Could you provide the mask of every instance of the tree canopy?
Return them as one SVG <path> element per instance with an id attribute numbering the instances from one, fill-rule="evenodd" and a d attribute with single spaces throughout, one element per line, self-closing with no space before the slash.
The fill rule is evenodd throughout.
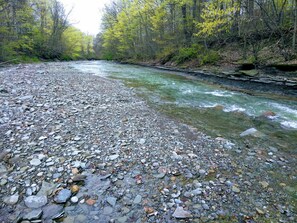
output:
<path id="1" fill-rule="evenodd" d="M 51 59 L 81 59 L 94 57 L 92 36 L 87 35 L 72 26 L 69 22 L 68 17 L 71 12 L 67 12 L 61 3 L 56 0 L 0 0 L 0 61 L 5 61 L 14 59 L 25 60 L 32 60 L 32 58 Z"/>
<path id="2" fill-rule="evenodd" d="M 99 45 L 101 57 L 109 59 L 135 59 L 139 60 L 158 59 L 166 61 L 175 57 L 177 61 L 183 61 L 198 56 L 201 63 L 213 61 L 218 56 L 210 50 L 214 44 L 219 47 L 228 43 L 237 42 L 240 46 L 243 56 L 249 55 L 257 63 L 259 51 L 266 47 L 270 48 L 286 60 L 296 57 L 297 0 L 179 0 L 114 0 L 110 5 L 106 6 L 103 21 L 103 31 L 100 35 Z"/>

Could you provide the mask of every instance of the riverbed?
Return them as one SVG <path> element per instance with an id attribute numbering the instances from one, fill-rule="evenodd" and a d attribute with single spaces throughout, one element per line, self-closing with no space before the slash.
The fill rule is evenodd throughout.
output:
<path id="1" fill-rule="evenodd" d="M 11 66 L 0 70 L 0 222 L 46 222 L 86 223 L 111 222 L 121 223 L 142 222 L 162 223 L 167 222 L 263 222 L 269 221 L 296 222 L 297 216 L 296 155 L 272 142 L 273 146 L 266 145 L 267 138 L 258 126 L 249 125 L 233 130 L 228 124 L 225 131 L 233 132 L 239 140 L 227 137 L 229 133 L 219 132 L 212 132 L 210 123 L 214 123 L 213 129 L 217 129 L 217 122 L 225 115 L 244 117 L 241 122 L 254 118 L 241 112 L 227 111 L 228 104 L 211 108 L 198 104 L 208 96 L 216 98 L 220 95 L 240 94 L 236 92 L 229 92 L 198 81 L 181 74 L 170 73 L 134 66 L 129 66 L 100 61 L 96 62 L 40 63 Z M 278 120 L 268 119 L 263 123 L 273 123 L 283 129 L 293 131 L 291 127 L 281 127 L 284 119 L 290 116 L 283 116 Z M 248 128 L 257 128 L 259 132 L 241 134 Z M 204 92 L 204 96 L 190 96 L 197 90 Z M 213 110 L 217 112 L 209 118 L 204 112 Z M 240 118 L 233 118 L 235 124 L 241 126 Z M 203 125 L 200 115 L 206 119 Z M 192 92 L 181 93 L 190 89 Z M 190 117 L 184 121 L 182 117 Z M 191 98 L 191 103 L 185 103 Z M 283 106 L 295 106 L 289 104 Z"/>

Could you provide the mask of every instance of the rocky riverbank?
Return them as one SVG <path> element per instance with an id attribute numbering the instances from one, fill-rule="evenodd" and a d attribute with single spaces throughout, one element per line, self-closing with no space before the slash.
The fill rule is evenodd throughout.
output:
<path id="1" fill-rule="evenodd" d="M 296 222 L 296 157 L 281 152 L 273 147 L 250 146 L 247 139 L 247 146 L 243 147 L 222 138 L 212 138 L 189 126 L 167 117 L 150 108 L 143 100 L 136 96 L 134 89 L 125 87 L 121 82 L 92 75 L 80 73 L 70 68 L 67 63 L 46 63 L 42 64 L 14 66 L 0 70 L 0 179 L 1 191 L 0 222 L 76 222 L 259 222 L 271 221 L 280 222 Z"/>

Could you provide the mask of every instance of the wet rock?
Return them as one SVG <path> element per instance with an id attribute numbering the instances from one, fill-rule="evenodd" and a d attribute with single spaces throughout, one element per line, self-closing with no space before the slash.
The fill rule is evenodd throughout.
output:
<path id="1" fill-rule="evenodd" d="M 69 199 L 71 196 L 71 191 L 67 189 L 62 189 L 57 195 L 54 199 L 55 202 L 59 204 L 66 203 Z"/>
<path id="2" fill-rule="evenodd" d="M 26 206 L 30 208 L 40 208 L 47 204 L 47 197 L 45 196 L 33 196 L 35 195 L 27 197 L 24 200 Z"/>
<path id="3" fill-rule="evenodd" d="M 17 193 L 11 196 L 7 197 L 6 196 L 3 200 L 3 202 L 9 205 L 13 205 L 17 203 L 19 199 L 19 194 Z"/>
<path id="4" fill-rule="evenodd" d="M 256 135 L 254 134 L 258 133 L 258 130 L 254 128 L 251 128 L 241 133 L 240 136 L 243 137 L 251 135 Z"/>
<path id="5" fill-rule="evenodd" d="M 186 211 L 182 208 L 184 207 L 177 207 L 174 212 L 172 216 L 175 218 L 180 219 L 191 218 L 192 216 L 192 214 L 188 211 Z"/>
<path id="6" fill-rule="evenodd" d="M 42 208 L 43 212 L 43 219 L 50 220 L 54 218 L 56 216 L 61 215 L 59 214 L 63 212 L 63 206 L 59 205 L 54 205 L 56 204 L 52 205 L 46 206 Z"/>
<path id="7" fill-rule="evenodd" d="M 83 175 L 75 175 L 72 179 L 73 182 L 77 182 L 84 181 L 85 180 L 87 176 Z"/>
<path id="8" fill-rule="evenodd" d="M 107 197 L 106 201 L 113 207 L 117 204 L 116 203 L 117 199 L 114 197 Z"/>
<path id="9" fill-rule="evenodd" d="M 23 218 L 25 220 L 31 220 L 29 221 L 40 219 L 42 215 L 43 211 L 40 209 L 36 209 L 34 210 L 33 210 L 25 215 Z"/>

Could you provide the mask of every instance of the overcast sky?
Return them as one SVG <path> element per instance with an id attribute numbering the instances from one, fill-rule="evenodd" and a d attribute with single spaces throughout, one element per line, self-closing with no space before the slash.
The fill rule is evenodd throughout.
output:
<path id="1" fill-rule="evenodd" d="M 104 5 L 109 3 L 113 0 L 58 0 L 62 3 L 63 3 L 67 11 L 69 11 L 73 6 L 73 9 L 70 15 L 70 21 L 74 26 L 78 28 L 82 31 L 89 34 L 94 35 L 96 35 L 99 31 L 102 13 L 102 11 L 104 7 Z"/>

